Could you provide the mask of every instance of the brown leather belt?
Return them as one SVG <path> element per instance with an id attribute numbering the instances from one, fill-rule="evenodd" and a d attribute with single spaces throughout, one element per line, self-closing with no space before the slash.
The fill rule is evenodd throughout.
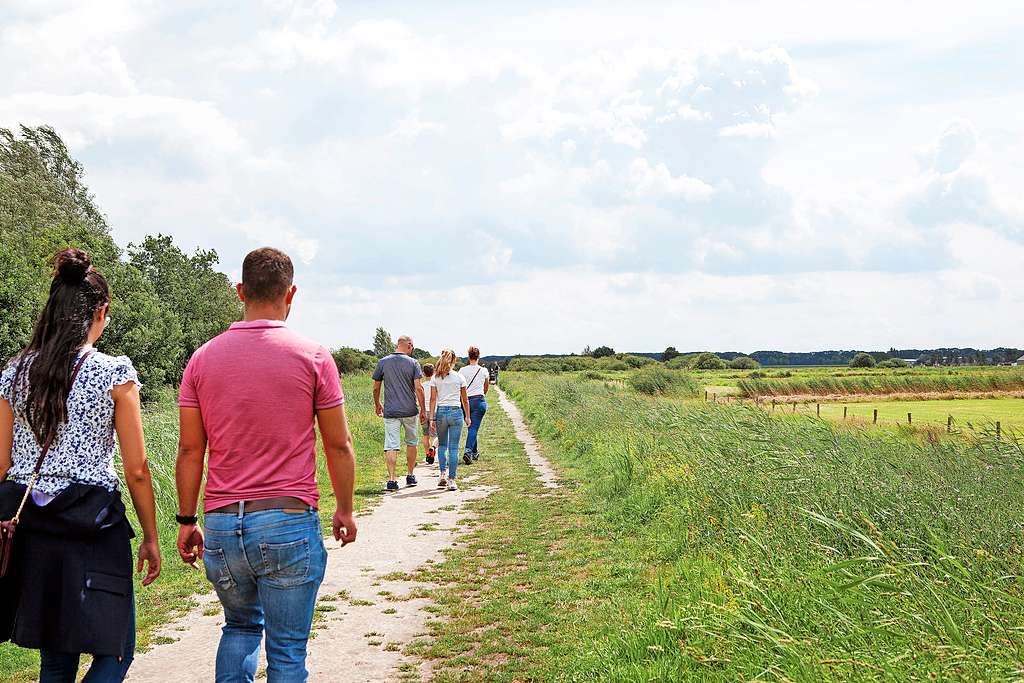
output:
<path id="1" fill-rule="evenodd" d="M 316 510 L 317 509 L 297 498 L 289 496 L 249 501 L 244 501 L 244 513 L 272 510 L 283 510 L 301 512 Z M 240 507 L 240 503 L 233 503 L 209 511 L 205 514 L 238 514 Z"/>

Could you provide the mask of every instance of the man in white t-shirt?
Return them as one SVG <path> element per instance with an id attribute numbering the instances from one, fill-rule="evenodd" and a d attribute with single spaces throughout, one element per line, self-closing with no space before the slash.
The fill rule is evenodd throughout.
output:
<path id="1" fill-rule="evenodd" d="M 474 346 L 470 346 L 467 352 L 470 363 L 459 370 L 460 374 L 466 379 L 470 413 L 470 419 L 463 459 L 466 464 L 471 464 L 479 459 L 478 441 L 478 433 L 483 419 L 487 410 L 486 396 L 490 387 L 490 375 L 489 370 L 479 364 L 480 350 Z"/>

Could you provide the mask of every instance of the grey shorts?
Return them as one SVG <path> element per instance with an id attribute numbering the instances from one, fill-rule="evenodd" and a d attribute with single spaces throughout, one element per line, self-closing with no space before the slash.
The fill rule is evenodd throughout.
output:
<path id="1" fill-rule="evenodd" d="M 390 451 L 399 450 L 401 445 L 402 437 L 402 433 L 404 430 L 405 442 L 406 446 L 419 446 L 419 441 L 418 426 L 419 420 L 418 416 L 409 416 L 411 417 L 391 418 L 384 418 L 385 438 L 384 451 Z"/>

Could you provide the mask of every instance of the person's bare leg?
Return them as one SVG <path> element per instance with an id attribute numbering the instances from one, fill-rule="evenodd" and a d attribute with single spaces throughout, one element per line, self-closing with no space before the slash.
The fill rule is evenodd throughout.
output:
<path id="1" fill-rule="evenodd" d="M 396 467 L 398 452 L 397 450 L 385 451 L 386 464 L 388 472 L 388 481 L 396 481 Z"/>
<path id="2" fill-rule="evenodd" d="M 417 446 L 408 444 L 406 448 L 407 456 L 408 475 L 413 475 L 417 461 Z"/>

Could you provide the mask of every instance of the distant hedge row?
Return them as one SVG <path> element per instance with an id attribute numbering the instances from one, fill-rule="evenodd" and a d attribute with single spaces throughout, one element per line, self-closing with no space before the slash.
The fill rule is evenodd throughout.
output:
<path id="1" fill-rule="evenodd" d="M 517 357 L 510 360 L 506 369 L 513 371 L 539 371 L 555 373 L 589 370 L 627 370 L 653 364 L 658 362 L 650 358 L 628 354 L 615 354 L 615 355 L 596 358 L 592 356 L 570 356 L 553 358 L 535 357 Z"/>

